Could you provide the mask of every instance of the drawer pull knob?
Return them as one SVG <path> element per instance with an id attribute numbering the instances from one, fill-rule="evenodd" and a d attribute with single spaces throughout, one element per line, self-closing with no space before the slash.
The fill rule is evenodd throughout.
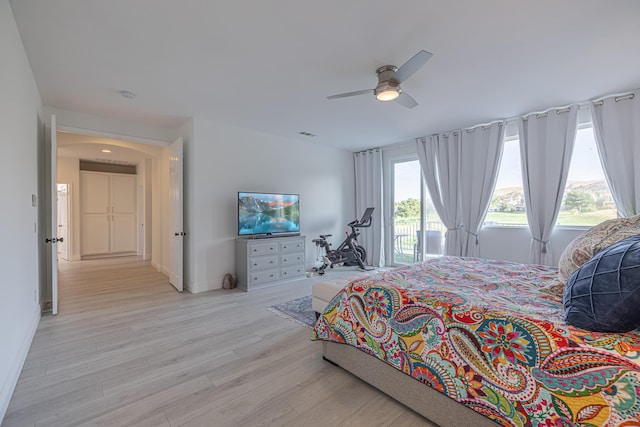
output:
<path id="1" fill-rule="evenodd" d="M 284 257 L 283 262 L 287 262 L 287 259 L 285 258 Z"/>
<path id="2" fill-rule="evenodd" d="M 274 275 L 272 274 L 270 274 L 270 277 L 274 277 Z"/>
<path id="3" fill-rule="evenodd" d="M 272 264 L 275 262 L 273 260 L 269 262 Z"/>

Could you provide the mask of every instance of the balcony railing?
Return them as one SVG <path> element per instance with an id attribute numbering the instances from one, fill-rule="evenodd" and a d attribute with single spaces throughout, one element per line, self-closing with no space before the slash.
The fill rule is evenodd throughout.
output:
<path id="1" fill-rule="evenodd" d="M 419 220 L 404 220 L 396 219 L 394 226 L 394 237 L 393 241 L 394 261 L 399 264 L 407 264 L 422 260 L 422 249 L 420 224 Z M 426 240 L 425 253 L 426 256 L 433 256 L 442 255 L 446 228 L 441 222 L 430 221 L 425 223 L 426 228 L 425 233 Z"/>

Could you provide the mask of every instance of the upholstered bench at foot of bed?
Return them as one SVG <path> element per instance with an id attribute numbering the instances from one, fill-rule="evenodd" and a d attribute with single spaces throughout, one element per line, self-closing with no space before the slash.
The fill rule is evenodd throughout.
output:
<path id="1" fill-rule="evenodd" d="M 327 278 L 325 280 L 312 284 L 312 308 L 317 314 L 322 313 L 328 304 L 335 295 L 352 281 L 361 277 L 366 276 L 366 274 L 361 274 L 355 275 L 337 278 Z"/>

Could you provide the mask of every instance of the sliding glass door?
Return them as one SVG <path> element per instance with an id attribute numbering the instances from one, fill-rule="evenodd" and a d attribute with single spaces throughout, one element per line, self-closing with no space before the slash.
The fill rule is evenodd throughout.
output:
<path id="1" fill-rule="evenodd" d="M 388 211 L 390 215 L 390 226 L 387 239 L 390 243 L 391 265 L 411 264 L 425 259 L 425 257 L 442 255 L 444 244 L 444 233 L 445 229 L 436 212 L 423 184 L 419 161 L 413 156 L 409 158 L 390 160 L 387 169 L 390 177 L 389 184 Z"/>

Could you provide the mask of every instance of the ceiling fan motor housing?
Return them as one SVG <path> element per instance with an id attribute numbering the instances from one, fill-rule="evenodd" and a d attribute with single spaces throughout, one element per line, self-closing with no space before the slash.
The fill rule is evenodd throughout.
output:
<path id="1" fill-rule="evenodd" d="M 382 93 L 391 91 L 400 94 L 402 91 L 400 87 L 400 83 L 398 81 L 395 77 L 395 73 L 398 68 L 392 65 L 386 65 L 377 69 L 376 72 L 378 76 L 378 83 L 374 91 L 374 94 L 379 100 L 378 95 Z"/>

